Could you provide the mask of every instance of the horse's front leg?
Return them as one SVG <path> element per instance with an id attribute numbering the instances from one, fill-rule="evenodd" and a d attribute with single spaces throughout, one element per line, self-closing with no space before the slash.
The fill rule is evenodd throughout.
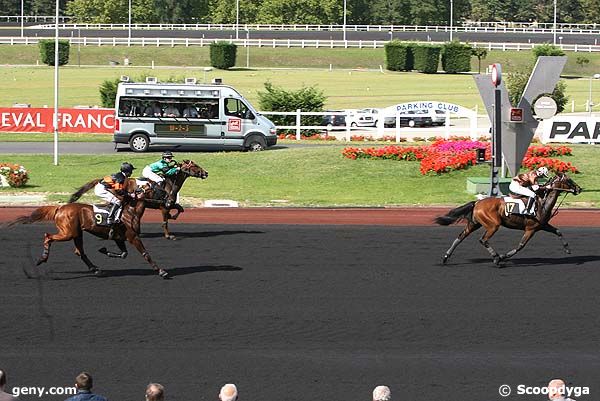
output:
<path id="1" fill-rule="evenodd" d="M 94 274 L 98 275 L 102 274 L 100 268 L 92 263 L 85 253 L 83 246 L 83 237 L 84 236 L 80 235 L 74 238 L 75 248 L 75 254 L 77 254 L 87 266 L 90 271 L 94 272 Z"/>
<path id="2" fill-rule="evenodd" d="M 159 267 L 153 260 L 144 246 L 137 234 L 131 231 L 128 231 L 127 236 L 127 240 L 137 249 L 147 262 L 151 265 L 154 270 L 158 272 L 159 276 L 165 279 L 171 278 L 170 277 L 167 271 Z"/>
<path id="3" fill-rule="evenodd" d="M 174 215 L 170 215 L 170 213 L 169 214 L 169 219 L 171 219 L 176 220 L 181 213 L 184 212 L 184 208 L 180 205 L 177 203 L 175 203 L 172 208 L 176 210 L 176 212 Z M 170 212 L 170 210 L 168 211 Z"/>
<path id="4" fill-rule="evenodd" d="M 493 258 L 493 263 L 497 265 L 501 262 L 501 257 L 489 243 L 489 239 L 498 231 L 499 225 L 487 228 L 483 236 L 481 237 L 480 242 L 483 245 Z"/>
<path id="5" fill-rule="evenodd" d="M 532 230 L 525 230 L 525 232 L 520 241 L 517 247 L 506 253 L 507 254 L 500 255 L 500 260 L 504 260 L 509 258 L 513 256 L 524 247 L 533 236 L 536 231 L 537 230 L 530 229 Z"/>
<path id="6" fill-rule="evenodd" d="M 170 233 L 168 227 L 168 221 L 170 218 L 170 214 L 169 209 L 165 208 L 161 208 L 161 212 L 163 220 L 163 222 L 161 225 L 163 232 L 164 238 L 174 240 L 175 236 Z"/>
<path id="7" fill-rule="evenodd" d="M 542 230 L 549 232 L 558 236 L 562 243 L 564 252 L 567 254 L 571 253 L 568 242 L 565 240 L 561 232 L 555 227 L 549 224 L 546 224 L 541 227 L 541 231 Z"/>

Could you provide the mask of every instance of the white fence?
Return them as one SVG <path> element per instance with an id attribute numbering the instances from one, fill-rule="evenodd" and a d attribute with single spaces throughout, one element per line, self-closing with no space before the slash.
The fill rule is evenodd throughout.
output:
<path id="1" fill-rule="evenodd" d="M 243 47 L 300 48 L 356 48 L 360 49 L 375 48 L 383 48 L 388 41 L 374 40 L 306 40 L 280 39 L 228 39 L 227 41 Z M 181 46 L 198 46 L 202 47 L 207 46 L 214 42 L 223 41 L 223 39 L 187 38 L 131 38 L 115 37 L 109 38 L 95 37 L 81 37 L 71 36 L 60 38 L 69 40 L 71 45 L 96 46 L 152 46 L 157 47 L 166 46 L 170 47 Z M 506 51 L 513 50 L 519 51 L 524 50 L 530 50 L 540 44 L 526 43 L 508 43 L 470 42 L 472 46 L 485 49 Z M 40 39 L 53 39 L 53 37 L 0 37 L 0 44 L 19 45 L 37 44 Z M 600 45 L 562 44 L 557 44 L 563 51 L 585 52 L 600 52 Z M 443 42 L 428 41 L 432 44 L 443 44 Z"/>
<path id="2" fill-rule="evenodd" d="M 399 123 L 401 115 L 398 111 L 395 116 L 395 127 L 391 128 L 384 127 L 384 120 L 380 117 L 376 127 L 355 127 L 348 125 L 335 126 L 313 125 L 302 125 L 302 118 L 308 116 L 345 116 L 346 121 L 351 121 L 352 114 L 348 112 L 305 112 L 298 110 L 294 112 L 276 112 L 266 111 L 260 113 L 266 116 L 294 116 L 295 125 L 275 126 L 279 130 L 294 130 L 296 140 L 302 140 L 302 131 L 309 130 L 318 130 L 321 134 L 352 142 L 353 137 L 361 137 L 375 139 L 388 139 L 393 138 L 398 144 L 402 140 L 412 140 L 416 138 L 422 138 L 441 137 L 448 138 L 452 136 L 467 136 L 474 139 L 489 135 L 489 120 L 487 116 L 479 116 L 472 119 L 462 118 L 453 118 L 448 114 L 443 126 L 434 127 L 434 126 L 416 128 L 412 127 L 401 127 Z M 479 118 L 487 123 L 481 125 L 478 122 Z"/>
<path id="3" fill-rule="evenodd" d="M 301 24 L 171 24 L 105 24 L 67 23 L 69 17 L 59 17 L 59 29 L 87 29 L 120 30 L 132 29 L 139 30 L 225 30 L 229 31 L 236 30 L 289 31 L 327 31 L 338 32 L 345 31 L 350 32 L 354 31 L 373 32 L 450 32 L 507 33 L 545 33 L 570 34 L 600 34 L 600 24 L 570 24 L 560 23 L 555 26 L 551 23 L 472 22 L 453 25 L 452 27 L 443 25 L 361 25 L 351 24 L 341 25 L 335 24 L 323 25 Z M 26 17 L 25 21 L 30 22 L 34 21 L 49 22 L 35 27 L 41 29 L 54 29 L 54 17 Z M 20 21 L 20 16 L 6 16 L 0 18 L 0 22 Z"/>

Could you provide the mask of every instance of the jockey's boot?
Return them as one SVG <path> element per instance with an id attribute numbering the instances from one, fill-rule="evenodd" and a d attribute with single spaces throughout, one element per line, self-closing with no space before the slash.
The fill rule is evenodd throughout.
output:
<path id="1" fill-rule="evenodd" d="M 531 216 L 535 216 L 535 198 L 531 197 L 527 199 L 528 200 L 525 212 L 524 214 Z"/>
<path id="2" fill-rule="evenodd" d="M 119 222 L 118 213 L 120 206 L 119 204 L 115 203 L 111 204 L 111 209 L 109 210 L 109 214 L 107 218 L 107 224 L 111 225 Z"/>

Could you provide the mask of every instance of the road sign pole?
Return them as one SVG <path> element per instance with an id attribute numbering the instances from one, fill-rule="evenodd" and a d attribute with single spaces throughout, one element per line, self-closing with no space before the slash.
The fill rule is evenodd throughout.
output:
<path id="1" fill-rule="evenodd" d="M 494 94 L 494 117 L 492 135 L 492 159 L 489 196 L 494 197 L 501 195 L 499 189 L 499 173 L 502 167 L 502 146 L 501 142 L 502 120 L 501 90 L 499 86 L 501 82 L 501 68 L 500 64 L 494 64 L 492 68 L 492 82 L 495 87 Z"/>

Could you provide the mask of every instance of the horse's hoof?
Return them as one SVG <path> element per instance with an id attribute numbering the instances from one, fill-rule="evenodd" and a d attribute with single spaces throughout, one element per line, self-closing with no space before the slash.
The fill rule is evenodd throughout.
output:
<path id="1" fill-rule="evenodd" d="M 501 255 L 498 255 L 493 258 L 493 262 L 496 266 L 500 266 L 500 262 L 504 259 Z"/>
<path id="2" fill-rule="evenodd" d="M 36 265 L 37 266 L 41 265 L 43 263 L 47 262 L 47 259 L 45 259 L 41 258 L 37 260 Z"/>
<path id="3" fill-rule="evenodd" d="M 159 276 L 164 279 L 170 279 L 171 277 L 167 271 L 163 269 L 160 269 L 159 272 Z"/>
<path id="4" fill-rule="evenodd" d="M 571 250 L 567 248 L 564 249 L 566 250 L 564 250 L 566 254 L 571 254 Z"/>
<path id="5" fill-rule="evenodd" d="M 94 270 L 94 275 L 97 277 L 106 277 L 107 274 L 102 270 L 98 268 Z"/>
<path id="6" fill-rule="evenodd" d="M 107 248 L 105 247 L 101 247 L 103 248 L 98 249 L 98 253 L 99 252 L 106 255 L 108 252 Z"/>
<path id="7" fill-rule="evenodd" d="M 448 259 L 449 259 L 449 256 L 448 255 L 444 255 L 442 259 L 442 264 L 446 265 L 444 264 L 446 264 Z"/>
<path id="8" fill-rule="evenodd" d="M 171 235 L 169 235 L 164 238 L 171 240 L 175 240 L 177 239 L 175 235 L 169 234 Z"/>

